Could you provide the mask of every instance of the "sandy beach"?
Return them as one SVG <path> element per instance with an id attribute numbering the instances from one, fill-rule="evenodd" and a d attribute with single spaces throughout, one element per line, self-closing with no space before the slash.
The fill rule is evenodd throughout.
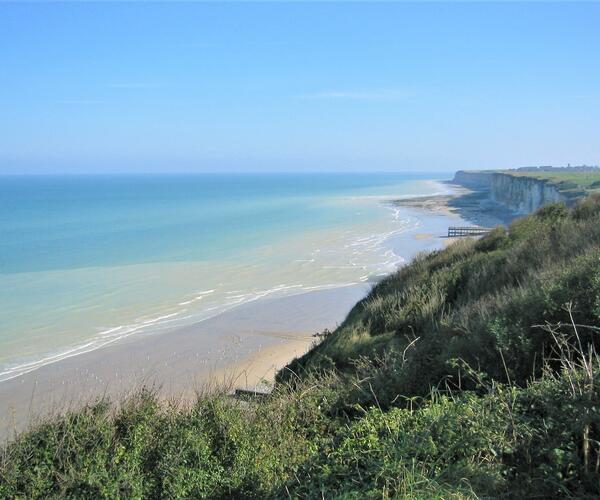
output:
<path id="1" fill-rule="evenodd" d="M 117 400 L 144 386 L 154 387 L 161 397 L 192 400 L 201 392 L 217 388 L 226 389 L 268 387 L 276 372 L 296 357 L 305 353 L 316 340 L 315 333 L 334 328 L 341 323 L 353 305 L 367 294 L 374 282 L 308 292 L 284 297 L 265 298 L 241 305 L 212 318 L 172 331 L 131 337 L 112 345 L 50 364 L 0 384 L 0 435 L 9 436 L 46 416 L 79 406 L 103 396 Z M 408 262 L 416 253 L 442 248 L 451 242 L 446 236 L 448 225 L 468 223 L 470 211 L 479 214 L 467 197 L 468 204 L 459 200 L 471 194 L 459 187 L 454 195 L 403 199 L 394 202 L 420 221 L 414 229 L 393 237 L 386 243 Z M 502 216 L 489 211 L 487 223 L 502 223 Z"/>
<path id="2" fill-rule="evenodd" d="M 369 284 L 317 291 L 281 298 L 261 300 L 242 305 L 220 315 L 197 324 L 164 334 L 134 337 L 106 348 L 96 350 L 48 365 L 0 384 L 0 399 L 3 403 L 0 418 L 0 424 L 4 434 L 10 434 L 42 416 L 63 411 L 94 400 L 104 395 L 117 400 L 143 386 L 154 387 L 162 397 L 190 400 L 199 392 L 216 387 L 254 388 L 264 380 L 271 381 L 276 371 L 294 358 L 305 353 L 315 340 L 314 334 L 326 328 L 333 329 L 342 320 L 353 305 L 367 293 Z"/>
<path id="3" fill-rule="evenodd" d="M 476 191 L 448 182 L 445 184 L 450 185 L 453 193 L 445 195 L 414 197 L 400 199 L 393 202 L 398 206 L 422 210 L 432 214 L 437 214 L 449 216 L 458 216 L 469 224 L 485 227 L 493 227 L 499 224 L 507 224 L 514 219 L 515 215 L 508 210 L 490 200 L 488 192 L 484 190 Z"/>

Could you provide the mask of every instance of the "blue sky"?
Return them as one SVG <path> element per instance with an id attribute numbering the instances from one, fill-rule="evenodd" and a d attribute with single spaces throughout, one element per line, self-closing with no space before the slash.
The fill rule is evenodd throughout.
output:
<path id="1" fill-rule="evenodd" d="M 542 164 L 600 164 L 600 3 L 238 3 L 0 3 L 0 173 L 71 172 L 274 170 L 453 170 L 459 168 L 492 168 Z"/>

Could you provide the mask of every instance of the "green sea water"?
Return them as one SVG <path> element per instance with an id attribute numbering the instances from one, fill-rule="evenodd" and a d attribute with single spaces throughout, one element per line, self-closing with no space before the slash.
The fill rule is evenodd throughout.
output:
<path id="1" fill-rule="evenodd" d="M 201 320 L 251 300 L 361 282 L 389 273 L 404 260 L 401 249 L 388 243 L 421 222 L 388 203 L 392 198 L 439 193 L 446 189 L 433 174 L 204 174 L 200 175 L 0 177 L 0 381 L 12 378 L 46 364 L 138 335 L 151 335 Z"/>

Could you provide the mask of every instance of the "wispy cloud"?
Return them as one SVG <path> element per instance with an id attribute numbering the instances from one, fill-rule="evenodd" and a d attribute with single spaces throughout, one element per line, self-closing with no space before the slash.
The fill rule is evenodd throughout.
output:
<path id="1" fill-rule="evenodd" d="M 336 90 L 334 91 L 325 91 L 301 95 L 299 97 L 303 99 L 324 100 L 345 100 L 368 101 L 396 101 L 405 99 L 413 95 L 411 92 L 396 90 Z"/>

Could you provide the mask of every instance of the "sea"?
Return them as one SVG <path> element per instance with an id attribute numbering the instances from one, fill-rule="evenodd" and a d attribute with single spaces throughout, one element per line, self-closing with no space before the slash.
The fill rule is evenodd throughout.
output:
<path id="1" fill-rule="evenodd" d="M 375 173 L 264 173 L 256 174 L 21 176 L 0 176 L 0 383 L 54 362 L 136 336 L 167 334 L 170 330 L 208 318 L 250 301 L 376 280 L 396 269 L 407 257 L 389 242 L 416 228 L 422 221 L 390 202 L 397 198 L 443 194 L 448 190 L 437 174 Z"/>

